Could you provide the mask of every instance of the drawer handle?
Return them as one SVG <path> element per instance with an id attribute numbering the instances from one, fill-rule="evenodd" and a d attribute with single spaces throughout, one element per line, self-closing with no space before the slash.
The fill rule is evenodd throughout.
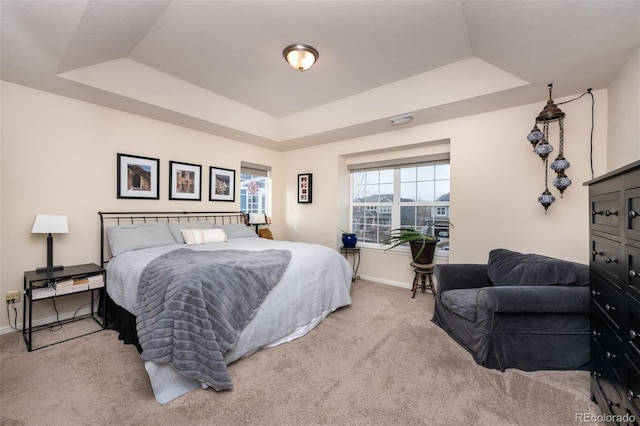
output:
<path id="1" fill-rule="evenodd" d="M 597 296 L 601 294 L 601 293 L 597 291 L 594 289 L 595 290 L 591 290 L 591 294 L 594 296 Z"/>
<path id="2" fill-rule="evenodd" d="M 616 358 L 617 358 L 617 355 L 613 354 L 609 351 L 607 351 L 606 354 L 605 353 L 607 359 Z"/>
<path id="3" fill-rule="evenodd" d="M 605 263 L 610 264 L 610 263 L 614 263 L 617 264 L 618 262 L 619 261 L 615 258 L 611 258 L 607 257 L 605 259 Z"/>
<path id="4" fill-rule="evenodd" d="M 615 307 L 608 304 L 605 304 L 605 309 L 607 312 L 611 310 L 616 310 L 616 308 Z"/>
<path id="5" fill-rule="evenodd" d="M 638 397 L 639 395 L 636 393 L 631 389 L 629 389 L 627 393 L 628 393 L 628 398 L 629 400 L 633 400 L 633 399 Z"/>
<path id="6" fill-rule="evenodd" d="M 602 334 L 596 331 L 597 330 L 592 330 L 592 333 L 593 337 L 601 336 Z"/>
<path id="7" fill-rule="evenodd" d="M 634 330 L 630 330 L 629 333 L 630 340 L 631 340 L 635 339 L 638 335 Z"/>
<path id="8" fill-rule="evenodd" d="M 629 277 L 632 279 L 637 278 L 639 276 L 634 270 L 630 270 L 629 273 Z"/>
<path id="9" fill-rule="evenodd" d="M 617 211 L 613 211 L 613 212 L 608 210 L 604 211 L 594 211 L 596 210 L 592 211 L 592 215 L 603 215 L 607 217 L 612 216 L 612 215 L 617 217 L 618 213 Z"/>
<path id="10" fill-rule="evenodd" d="M 607 405 L 610 407 L 614 407 L 612 406 L 619 407 L 620 405 L 619 403 L 615 403 L 612 401 L 608 399 L 607 400 Z"/>
<path id="11" fill-rule="evenodd" d="M 593 377 L 602 377 L 602 374 L 595 371 L 594 371 L 591 373 Z"/>
<path id="12" fill-rule="evenodd" d="M 634 211 L 635 210 L 630 210 L 628 213 L 628 215 L 630 219 L 634 219 L 634 218 L 638 217 L 638 212 Z"/>

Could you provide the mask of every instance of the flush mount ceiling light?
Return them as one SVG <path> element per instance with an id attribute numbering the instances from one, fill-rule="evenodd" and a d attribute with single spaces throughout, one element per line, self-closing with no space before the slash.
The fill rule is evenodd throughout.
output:
<path id="1" fill-rule="evenodd" d="M 307 70 L 312 67 L 320 55 L 317 50 L 311 46 L 303 44 L 293 44 L 286 47 L 283 51 L 283 56 L 292 68 L 302 72 Z"/>
<path id="2" fill-rule="evenodd" d="M 395 117 L 390 119 L 392 125 L 395 126 L 404 124 L 409 122 L 413 120 L 413 116 L 412 114 L 408 114 L 406 115 Z"/>

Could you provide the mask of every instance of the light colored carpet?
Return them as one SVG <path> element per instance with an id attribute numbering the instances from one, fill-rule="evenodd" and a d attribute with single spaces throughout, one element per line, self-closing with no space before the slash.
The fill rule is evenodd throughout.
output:
<path id="1" fill-rule="evenodd" d="M 262 350 L 229 366 L 235 389 L 219 393 L 198 389 L 164 406 L 155 402 L 142 360 L 134 347 L 122 345 L 114 331 L 105 331 L 28 353 L 19 332 L 0 337 L 0 424 L 5 425 L 241 425 L 315 425 L 319 424 L 352 425 L 575 425 L 577 413 L 600 413 L 590 399 L 589 373 L 584 371 L 534 372 L 488 370 L 475 364 L 470 355 L 430 321 L 433 309 L 433 295 L 420 293 L 412 300 L 409 290 L 359 280 L 352 288 L 353 306 L 337 310 L 307 336 L 279 347 Z"/>

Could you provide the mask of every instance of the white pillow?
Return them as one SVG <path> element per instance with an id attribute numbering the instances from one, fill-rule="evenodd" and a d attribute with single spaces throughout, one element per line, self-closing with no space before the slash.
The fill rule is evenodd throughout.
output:
<path id="1" fill-rule="evenodd" d="M 227 236 L 223 229 L 217 228 L 212 228 L 210 229 L 182 229 L 181 232 L 186 244 L 189 245 L 193 245 L 216 242 L 227 242 Z"/>
<path id="2" fill-rule="evenodd" d="M 181 222 L 167 223 L 170 231 L 178 243 L 183 244 L 185 243 L 181 233 L 181 229 L 209 229 L 213 228 L 213 223 L 206 221 L 190 221 L 186 222 Z"/>

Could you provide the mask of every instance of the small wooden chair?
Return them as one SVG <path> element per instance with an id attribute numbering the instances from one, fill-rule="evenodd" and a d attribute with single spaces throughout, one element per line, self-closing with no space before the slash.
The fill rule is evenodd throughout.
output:
<path id="1" fill-rule="evenodd" d="M 435 265 L 434 263 L 428 264 L 423 264 L 412 262 L 410 264 L 414 269 L 415 275 L 412 288 L 412 298 L 414 298 L 417 290 L 420 286 L 422 292 L 426 292 L 427 290 L 435 296 L 436 293 L 432 278 L 433 273 Z M 427 289 L 426 281 L 428 276 L 429 288 Z"/>

